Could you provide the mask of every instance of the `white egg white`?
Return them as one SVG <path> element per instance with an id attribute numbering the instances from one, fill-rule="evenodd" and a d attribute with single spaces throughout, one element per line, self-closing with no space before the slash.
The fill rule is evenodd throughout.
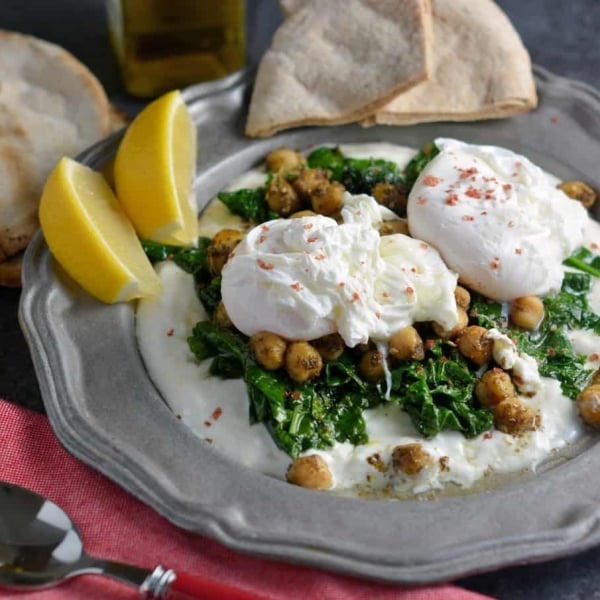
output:
<path id="1" fill-rule="evenodd" d="M 343 222 L 339 224 L 331 218 L 320 215 L 295 219 L 278 219 L 261 224 L 249 231 L 227 262 L 222 273 L 222 298 L 229 317 L 238 329 L 249 336 L 261 331 L 270 331 L 290 340 L 311 340 L 338 331 L 349 348 L 363 342 L 388 340 L 392 333 L 417 321 L 437 320 L 449 329 L 456 325 L 457 315 L 454 293 L 457 276 L 448 269 L 434 248 L 410 237 L 398 234 L 381 237 L 377 229 L 389 211 L 381 206 L 369 195 L 344 195 Z"/>
<path id="2" fill-rule="evenodd" d="M 408 203 L 408 218 L 411 235 L 434 245 L 450 268 L 458 272 L 462 283 L 489 298 L 502 301 L 528 295 L 544 295 L 559 290 L 563 279 L 562 261 L 581 245 L 588 215 L 582 204 L 571 199 L 556 186 L 556 180 L 526 158 L 504 148 L 469 144 L 451 139 L 436 139 L 436 145 L 441 151 L 425 168 L 411 190 Z"/>

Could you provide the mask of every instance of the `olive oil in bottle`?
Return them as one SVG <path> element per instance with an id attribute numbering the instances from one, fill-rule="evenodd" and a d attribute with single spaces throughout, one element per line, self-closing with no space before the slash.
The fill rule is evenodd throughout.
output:
<path id="1" fill-rule="evenodd" d="M 152 97 L 173 89 L 200 82 L 221 78 L 242 68 L 245 63 L 245 9 L 244 0 L 106 0 L 109 29 L 114 50 L 118 60 L 126 90 L 133 95 L 143 97 Z"/>

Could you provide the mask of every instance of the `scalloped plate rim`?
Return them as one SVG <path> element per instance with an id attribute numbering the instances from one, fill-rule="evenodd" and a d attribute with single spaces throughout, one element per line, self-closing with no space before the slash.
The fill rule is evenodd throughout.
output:
<path id="1" fill-rule="evenodd" d="M 549 559 L 580 551 L 600 543 L 600 509 L 594 506 L 600 498 L 600 484 L 578 498 L 578 504 L 571 506 L 567 498 L 562 498 L 560 518 L 531 532 L 518 533 L 491 541 L 482 539 L 455 544 L 431 541 L 430 551 L 417 553 L 403 547 L 402 539 L 395 546 L 387 523 L 373 523 L 376 532 L 371 532 L 361 523 L 350 523 L 350 534 L 356 533 L 360 539 L 348 539 L 347 532 L 327 539 L 314 533 L 320 522 L 317 515 L 306 523 L 306 530 L 288 513 L 282 515 L 294 526 L 268 530 L 256 524 L 263 517 L 252 499 L 239 494 L 231 501 L 219 503 L 219 495 L 198 487 L 196 496 L 180 479 L 164 469 L 168 456 L 159 455 L 163 469 L 150 474 L 134 443 L 121 439 L 111 440 L 110 435 L 95 428 L 98 408 L 80 404 L 76 393 L 91 391 L 75 385 L 67 376 L 74 365 L 83 370 L 74 357 L 68 365 L 52 343 L 59 335 L 52 310 L 56 304 L 67 311 L 74 307 L 64 302 L 65 284 L 57 280 L 42 236 L 39 231 L 27 250 L 24 262 L 24 282 L 19 311 L 19 319 L 30 349 L 50 422 L 61 442 L 71 453 L 111 478 L 179 526 L 214 538 L 231 548 L 254 554 L 397 583 L 417 584 L 444 580 L 518 563 Z M 231 477 L 249 485 L 251 479 L 259 479 L 260 490 L 249 487 L 253 492 L 281 496 L 277 501 L 268 496 L 269 508 L 295 509 L 309 520 L 312 506 L 323 508 L 343 523 L 342 510 L 357 514 L 356 507 L 373 508 L 374 519 L 390 518 L 399 532 L 411 532 L 394 519 L 427 515 L 433 509 L 441 513 L 440 518 L 457 518 L 473 507 L 481 509 L 482 514 L 472 518 L 491 517 L 481 500 L 491 501 L 502 516 L 502 502 L 512 502 L 526 493 L 541 494 L 541 489 L 554 490 L 558 484 L 580 479 L 593 468 L 600 465 L 600 449 L 594 448 L 539 476 L 483 494 L 469 495 L 428 502 L 407 501 L 390 508 L 391 503 L 343 498 L 299 489 L 230 463 L 205 446 L 200 451 L 209 468 L 226 466 Z M 600 93 L 588 84 L 553 75 L 537 65 L 534 69 L 541 91 L 564 88 L 577 97 L 573 102 L 586 102 L 600 113 Z M 283 134 L 269 140 L 234 140 L 233 160 L 251 149 L 253 157 L 285 139 L 302 139 L 326 128 L 312 128 Z M 181 434 L 176 442 L 181 448 L 198 450 L 201 444 L 189 431 L 178 429 L 165 405 L 150 393 L 152 414 L 167 431 Z M 91 164 L 110 155 L 121 134 L 116 134 L 85 151 L 79 158 Z M 209 110 L 215 96 L 200 86 L 185 90 L 186 99 L 193 105 L 205 103 Z M 239 101 L 244 75 L 216 87 L 216 96 L 232 95 Z M 219 486 L 223 493 L 236 492 L 228 478 L 209 480 L 209 486 Z M 131 307 L 118 306 L 110 313 L 129 323 Z M 229 156 L 210 164 L 209 173 L 218 172 L 220 164 Z M 75 293 L 73 305 L 81 301 L 87 307 L 89 301 Z M 123 446 L 131 453 L 124 462 L 121 453 Z M 486 522 L 477 525 L 479 536 Z M 377 541 L 378 531 L 386 538 Z M 74 371 L 81 379 L 85 373 Z M 360 540 L 368 540 L 364 548 Z"/>

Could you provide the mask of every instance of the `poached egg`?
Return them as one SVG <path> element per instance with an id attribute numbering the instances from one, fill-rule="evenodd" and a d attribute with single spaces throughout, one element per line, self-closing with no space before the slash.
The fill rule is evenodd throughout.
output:
<path id="1" fill-rule="evenodd" d="M 544 295 L 560 290 L 563 277 L 562 261 L 581 246 L 588 215 L 582 204 L 571 199 L 555 185 L 557 181 L 525 157 L 501 147 L 470 144 L 453 139 L 439 138 L 434 141 L 440 152 L 424 169 L 411 190 L 408 201 L 408 221 L 411 234 L 435 246 L 450 269 L 457 272 L 462 283 L 489 298 L 499 301 L 508 301 L 525 295 Z"/>
<path id="2" fill-rule="evenodd" d="M 331 218 L 319 215 L 294 219 L 278 219 L 261 224 L 250 231 L 229 258 L 222 272 L 222 298 L 228 314 L 237 329 L 250 336 L 260 331 L 269 331 L 291 340 L 311 340 L 338 331 L 348 347 L 373 340 L 377 342 L 388 340 L 394 332 L 418 321 L 435 320 L 450 330 L 458 321 L 454 292 L 458 276 L 446 267 L 437 251 L 429 244 L 401 234 L 380 237 L 377 229 L 385 219 L 396 216 L 369 196 L 345 193 L 341 225 Z"/>

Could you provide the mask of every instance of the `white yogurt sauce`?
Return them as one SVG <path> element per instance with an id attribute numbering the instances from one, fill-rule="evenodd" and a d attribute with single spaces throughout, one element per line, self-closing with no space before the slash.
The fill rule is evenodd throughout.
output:
<path id="1" fill-rule="evenodd" d="M 195 293 L 193 278 L 172 263 L 166 262 L 158 265 L 157 270 L 163 286 L 163 292 L 138 304 L 136 324 L 139 345 L 148 372 L 165 400 L 173 411 L 184 423 L 231 459 L 269 474 L 280 476 L 284 473 L 289 463 L 289 457 L 279 450 L 262 424 L 251 426 L 248 419 L 248 403 L 245 384 L 242 380 L 223 380 L 208 375 L 209 360 L 199 365 L 189 350 L 187 339 L 197 321 L 206 319 L 206 314 Z"/>
<path id="2" fill-rule="evenodd" d="M 356 447 L 346 443 L 337 443 L 327 451 L 307 451 L 321 455 L 333 473 L 335 490 L 384 491 L 393 495 L 418 494 L 439 489 L 451 483 L 467 488 L 491 473 L 501 474 L 533 469 L 554 452 L 575 440 L 583 430 L 573 402 L 562 395 L 558 381 L 540 376 L 528 356 L 519 356 L 499 334 L 497 345 L 498 360 L 512 361 L 511 368 L 520 370 L 529 386 L 520 400 L 541 416 L 541 426 L 535 431 L 516 438 L 493 429 L 471 440 L 456 432 L 444 432 L 427 441 L 418 434 L 406 413 L 393 404 L 384 404 L 365 413 L 369 443 Z M 206 317 L 195 293 L 192 278 L 172 263 L 164 263 L 156 267 L 165 290 L 159 295 L 139 302 L 136 322 L 139 347 L 149 373 L 164 399 L 185 424 L 232 460 L 283 479 L 291 458 L 278 449 L 263 424 L 249 425 L 248 402 L 245 386 L 242 380 L 222 380 L 208 375 L 209 360 L 198 366 L 188 347 L 187 338 L 196 322 Z M 390 456 L 395 445 L 418 442 L 434 459 L 432 465 L 411 477 L 390 468 Z M 342 151 L 353 156 L 373 156 L 397 161 L 402 169 L 415 150 L 384 144 L 342 146 Z M 569 333 L 576 351 L 587 356 L 590 369 L 600 366 L 600 337 L 588 331 L 574 331 Z M 212 235 L 221 228 L 233 226 L 240 221 L 223 210 L 220 202 L 214 202 L 201 217 L 202 235 Z M 596 253 L 600 247 L 600 225 L 590 220 L 583 242 Z M 232 184 L 229 190 L 263 183 L 264 173 L 255 169 Z M 600 314 L 600 280 L 595 280 L 589 298 L 592 309 Z"/>

